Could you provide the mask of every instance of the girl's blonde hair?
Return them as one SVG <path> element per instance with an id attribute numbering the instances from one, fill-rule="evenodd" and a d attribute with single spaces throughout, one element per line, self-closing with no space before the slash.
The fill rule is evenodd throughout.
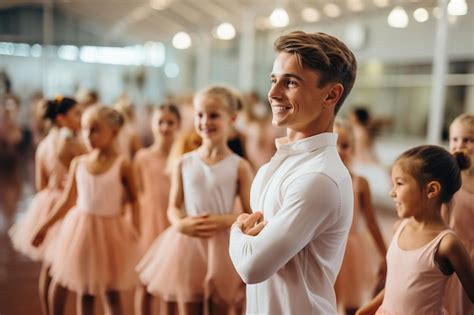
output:
<path id="1" fill-rule="evenodd" d="M 452 126 L 458 123 L 469 128 L 474 131 L 474 114 L 468 113 L 463 113 L 455 118 L 451 124 L 451 126 Z"/>
<path id="2" fill-rule="evenodd" d="M 235 113 L 243 108 L 243 100 L 240 94 L 232 89 L 227 87 L 221 86 L 210 86 L 200 91 L 195 95 L 195 99 L 205 96 L 215 97 L 220 99 L 220 100 L 231 114 Z"/>
<path id="3" fill-rule="evenodd" d="M 95 117 L 102 120 L 109 126 L 114 129 L 119 130 L 124 124 L 124 117 L 116 110 L 110 107 L 105 106 L 101 105 L 93 105 L 87 109 L 84 113 L 84 117 Z"/>

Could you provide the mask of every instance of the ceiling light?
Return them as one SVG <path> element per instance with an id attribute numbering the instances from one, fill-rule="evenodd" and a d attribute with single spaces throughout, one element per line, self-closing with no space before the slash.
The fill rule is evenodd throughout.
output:
<path id="1" fill-rule="evenodd" d="M 389 4 L 389 0 L 373 0 L 374 4 L 378 7 L 387 7 Z"/>
<path id="2" fill-rule="evenodd" d="M 234 38 L 236 34 L 236 31 L 234 27 L 231 23 L 222 23 L 217 27 L 216 31 L 216 35 L 218 39 L 225 40 L 230 40 Z"/>
<path id="3" fill-rule="evenodd" d="M 186 49 L 190 47 L 192 42 L 191 38 L 188 33 L 184 32 L 179 32 L 175 34 L 172 39 L 172 44 L 175 48 L 180 49 Z"/>
<path id="4" fill-rule="evenodd" d="M 397 5 L 390 13 L 387 19 L 388 24 L 392 27 L 397 28 L 404 28 L 408 26 L 409 21 L 408 16 L 406 12 L 402 7 L 398 6 Z"/>
<path id="5" fill-rule="evenodd" d="M 336 4 L 330 3 L 326 5 L 325 5 L 323 9 L 324 13 L 329 17 L 332 18 L 336 18 L 340 16 L 341 14 L 341 10 Z"/>
<path id="6" fill-rule="evenodd" d="M 280 8 L 277 8 L 271 13 L 270 18 L 270 22 L 271 26 L 278 28 L 282 27 L 286 27 L 289 23 L 289 18 L 288 14 L 284 9 Z"/>
<path id="7" fill-rule="evenodd" d="M 427 10 L 423 8 L 418 8 L 413 12 L 413 16 L 416 21 L 421 23 L 426 22 L 429 18 L 429 14 Z"/>
<path id="8" fill-rule="evenodd" d="M 466 15 L 468 10 L 467 4 L 465 0 L 451 0 L 448 4 L 447 10 L 450 15 L 459 16 Z"/>
<path id="9" fill-rule="evenodd" d="M 320 19 L 320 14 L 318 10 L 314 8 L 307 7 L 302 10 L 301 15 L 304 21 L 312 23 L 319 21 Z"/>
<path id="10" fill-rule="evenodd" d="M 348 9 L 355 12 L 359 12 L 363 10 L 364 8 L 364 3 L 360 0 L 347 0 L 347 5 Z"/>

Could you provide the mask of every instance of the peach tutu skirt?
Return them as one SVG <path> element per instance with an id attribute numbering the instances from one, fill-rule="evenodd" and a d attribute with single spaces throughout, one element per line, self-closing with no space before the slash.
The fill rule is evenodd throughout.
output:
<path id="1" fill-rule="evenodd" d="M 377 259 L 369 252 L 369 243 L 365 236 L 357 233 L 350 233 L 348 239 L 342 265 L 336 281 L 335 287 L 338 303 L 346 308 L 355 308 L 359 307 L 369 299 L 376 283 L 377 263 Z"/>
<path id="2" fill-rule="evenodd" d="M 176 227 L 170 226 L 154 242 L 136 267 L 140 280 L 146 287 L 148 292 L 159 297 L 163 300 L 169 302 L 187 303 L 192 302 L 199 302 L 203 301 L 204 295 L 204 282 L 207 266 L 207 240 L 188 236 L 178 231 Z"/>
<path id="3" fill-rule="evenodd" d="M 245 286 L 243 282 L 232 264 L 229 254 L 229 246 L 230 230 L 219 230 L 216 235 L 208 240 L 208 264 L 206 277 L 204 285 L 205 287 L 206 299 L 218 304 L 225 305 L 231 310 L 235 311 L 243 308 L 245 301 Z"/>
<path id="4" fill-rule="evenodd" d="M 8 233 L 14 248 L 31 259 L 37 261 L 43 260 L 46 251 L 47 251 L 56 235 L 58 230 L 59 224 L 55 224 L 48 232 L 47 236 L 43 243 L 38 247 L 34 247 L 31 243 L 36 233 L 45 221 L 48 215 L 60 198 L 62 194 L 62 190 L 52 190 L 47 188 L 37 193 L 33 199 L 27 211 L 22 218 L 9 229 Z"/>
<path id="5" fill-rule="evenodd" d="M 51 274 L 54 280 L 66 288 L 79 294 L 97 295 L 111 290 L 120 291 L 134 288 L 139 284 L 134 268 L 139 259 L 138 235 L 129 222 L 122 215 L 112 216 L 98 216 L 73 208 L 69 212 L 64 219 L 49 255 L 52 263 Z"/>

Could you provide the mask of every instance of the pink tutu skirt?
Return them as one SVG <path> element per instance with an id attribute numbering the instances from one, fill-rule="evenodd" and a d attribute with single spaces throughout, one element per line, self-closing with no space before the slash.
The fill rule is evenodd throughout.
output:
<path id="1" fill-rule="evenodd" d="M 132 289 L 138 284 L 138 280 L 134 268 L 139 258 L 138 238 L 136 232 L 123 216 L 98 216 L 73 208 L 66 216 L 52 245 L 50 257 L 52 263 L 51 274 L 54 280 L 70 290 L 80 294 L 98 295 L 112 290 L 117 291 Z"/>
<path id="2" fill-rule="evenodd" d="M 348 239 L 342 265 L 336 281 L 335 287 L 338 303 L 346 308 L 355 308 L 359 307 L 369 299 L 376 283 L 377 263 L 377 257 L 373 257 L 369 250 L 369 243 L 365 236 L 357 233 L 350 233 Z"/>
<path id="3" fill-rule="evenodd" d="M 166 302 L 176 302 L 180 303 L 199 302 L 203 301 L 204 297 L 204 288 L 203 284 L 205 279 L 207 266 L 207 240 L 188 236 L 178 231 L 175 226 L 170 226 L 156 239 L 138 265 L 136 269 L 139 275 L 141 282 L 145 285 L 148 292 L 159 297 Z"/>
<path id="4" fill-rule="evenodd" d="M 208 240 L 208 264 L 206 278 L 204 283 L 206 295 L 206 299 L 218 304 L 225 305 L 231 310 L 238 310 L 243 308 L 245 300 L 245 286 L 243 282 L 232 264 L 229 254 L 229 246 L 230 230 L 219 230 L 216 235 Z"/>
<path id="5" fill-rule="evenodd" d="M 37 261 L 42 260 L 44 257 L 48 247 L 50 246 L 58 231 L 59 223 L 55 224 L 48 232 L 47 236 L 43 242 L 39 247 L 34 247 L 31 243 L 36 233 L 45 221 L 48 215 L 59 200 L 62 194 L 62 190 L 53 190 L 46 188 L 35 195 L 29 208 L 22 218 L 9 229 L 8 233 L 14 248 L 31 259 Z"/>

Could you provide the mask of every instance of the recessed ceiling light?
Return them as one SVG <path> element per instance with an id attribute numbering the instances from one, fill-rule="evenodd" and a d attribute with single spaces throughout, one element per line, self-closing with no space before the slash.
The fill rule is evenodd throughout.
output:
<path id="1" fill-rule="evenodd" d="M 317 9 L 309 7 L 302 9 L 301 15 L 304 21 L 312 23 L 319 21 L 321 17 L 319 12 Z"/>
<path id="2" fill-rule="evenodd" d="M 323 9 L 324 13 L 329 17 L 332 18 L 336 18 L 340 16 L 341 14 L 341 10 L 337 5 L 333 3 L 328 3 L 330 4 L 325 5 Z"/>

